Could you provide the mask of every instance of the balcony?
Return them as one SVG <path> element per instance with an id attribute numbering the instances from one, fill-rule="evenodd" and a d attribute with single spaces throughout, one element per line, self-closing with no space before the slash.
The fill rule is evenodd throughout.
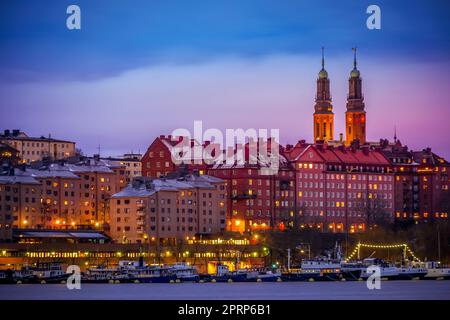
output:
<path id="1" fill-rule="evenodd" d="M 146 215 L 146 213 L 147 212 L 143 211 L 138 210 L 136 213 L 136 214 L 138 217 L 142 217 Z"/>

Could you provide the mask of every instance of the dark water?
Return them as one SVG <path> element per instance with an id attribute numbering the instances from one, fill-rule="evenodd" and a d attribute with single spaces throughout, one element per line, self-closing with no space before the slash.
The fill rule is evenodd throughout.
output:
<path id="1" fill-rule="evenodd" d="M 268 283 L 185 283 L 163 284 L 82 284 L 81 290 L 68 290 L 66 286 L 61 284 L 53 285 L 43 285 L 39 284 L 31 285 L 0 285 L 0 300 L 17 299 L 31 300 L 36 299 L 62 299 L 66 300 L 71 299 L 144 299 L 148 300 L 161 299 L 177 299 L 181 300 L 194 299 L 206 300 L 215 299 L 285 300 L 302 299 L 415 299 L 450 300 L 450 281 L 425 281 L 382 281 L 380 290 L 368 290 L 365 282 L 318 282 L 314 283 L 302 282 Z"/>

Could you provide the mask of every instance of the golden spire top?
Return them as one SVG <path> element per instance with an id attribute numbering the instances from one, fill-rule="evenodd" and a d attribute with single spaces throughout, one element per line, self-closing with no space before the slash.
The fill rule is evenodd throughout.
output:
<path id="1" fill-rule="evenodd" d="M 328 78 L 328 74 L 324 67 L 325 63 L 324 54 L 324 47 L 321 48 L 322 52 L 322 68 L 319 73 L 319 78 L 324 79 L 324 78 Z"/>
<path id="2" fill-rule="evenodd" d="M 360 75 L 360 73 L 358 69 L 357 68 L 357 60 L 356 56 L 357 48 L 356 46 L 352 48 L 352 50 L 354 53 L 354 59 L 353 63 L 354 67 L 351 72 L 350 75 L 352 78 L 358 78 Z"/>

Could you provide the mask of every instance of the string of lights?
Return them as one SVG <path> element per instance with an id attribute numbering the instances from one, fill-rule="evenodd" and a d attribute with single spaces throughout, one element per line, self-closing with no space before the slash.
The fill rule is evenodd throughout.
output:
<path id="1" fill-rule="evenodd" d="M 349 261 L 357 254 L 361 247 L 369 248 L 382 249 L 390 249 L 403 248 L 403 250 L 407 251 L 413 258 L 415 260 L 419 262 L 421 262 L 421 261 L 414 253 L 409 247 L 406 243 L 398 244 L 373 244 L 361 243 L 357 243 L 356 247 L 355 248 L 352 252 L 345 260 L 345 263 Z"/>

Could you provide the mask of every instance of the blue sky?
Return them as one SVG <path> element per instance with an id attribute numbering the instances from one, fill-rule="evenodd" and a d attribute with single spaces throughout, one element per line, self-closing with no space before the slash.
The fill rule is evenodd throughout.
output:
<path id="1" fill-rule="evenodd" d="M 93 153 L 99 143 L 110 153 L 126 152 L 130 149 L 145 149 L 153 137 L 181 126 L 189 128 L 194 120 L 204 120 L 206 125 L 224 128 L 239 125 L 243 127 L 280 127 L 282 140 L 292 143 L 301 138 L 312 139 L 311 117 L 314 95 L 315 78 L 320 67 L 320 46 L 326 46 L 327 67 L 330 73 L 337 122 L 342 122 L 348 73 L 351 69 L 352 47 L 358 45 L 361 72 L 364 80 L 369 126 L 371 118 L 381 120 L 391 113 L 394 118 L 383 124 L 374 121 L 367 133 L 372 140 L 392 136 L 393 126 L 397 125 L 407 144 L 417 148 L 430 146 L 450 157 L 448 137 L 450 133 L 447 126 L 437 133 L 430 129 L 441 126 L 450 115 L 446 92 L 449 86 L 450 23 L 448 18 L 450 1 L 362 1 L 358 0 L 316 1 L 124 1 L 30 1 L 16 0 L 0 2 L 0 108 L 0 128 L 18 127 L 35 135 L 52 133 L 56 136 L 76 140 L 87 153 Z M 82 31 L 68 31 L 65 25 L 66 9 L 72 3 L 81 7 Z M 366 8 L 371 4 L 379 4 L 382 14 L 382 29 L 373 31 L 366 29 Z M 428 122 L 421 128 L 423 117 L 431 112 Z M 98 117 L 102 118 L 103 128 L 98 128 Z M 219 122 L 216 115 L 224 111 Z M 124 121 L 131 113 L 135 118 Z"/>

